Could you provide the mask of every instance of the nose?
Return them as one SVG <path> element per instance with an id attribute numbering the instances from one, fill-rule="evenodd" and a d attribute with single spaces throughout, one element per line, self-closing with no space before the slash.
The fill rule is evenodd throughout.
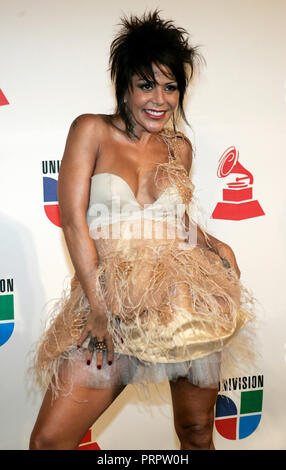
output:
<path id="1" fill-rule="evenodd" d="M 155 103 L 153 104 L 158 106 L 158 107 L 163 105 L 165 101 L 164 93 L 162 88 L 160 86 L 156 86 L 152 94 L 152 102 Z"/>

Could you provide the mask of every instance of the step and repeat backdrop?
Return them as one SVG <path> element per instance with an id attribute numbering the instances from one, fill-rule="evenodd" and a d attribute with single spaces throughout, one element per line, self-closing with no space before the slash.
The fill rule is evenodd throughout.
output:
<path id="1" fill-rule="evenodd" d="M 0 400 L 0 449 L 26 449 L 42 398 L 38 391 L 32 389 L 27 374 L 28 354 L 41 332 L 50 307 L 68 285 L 73 270 L 60 225 L 57 196 L 57 179 L 69 126 L 76 116 L 85 113 L 113 113 L 114 97 L 108 70 L 109 47 L 123 13 L 140 15 L 146 10 L 159 8 L 163 18 L 172 19 L 191 33 L 191 42 L 200 45 L 207 64 L 194 80 L 186 100 L 186 115 L 191 126 L 180 127 L 194 143 L 195 156 L 191 173 L 196 189 L 196 197 L 208 231 L 231 246 L 236 255 L 243 282 L 255 296 L 260 323 L 258 337 L 262 356 L 257 369 L 239 377 L 229 377 L 220 385 L 215 414 L 214 441 L 217 449 L 286 449 L 285 406 L 286 365 L 285 248 L 286 231 L 285 212 L 286 201 L 285 190 L 286 156 L 285 152 L 286 94 L 285 24 L 286 4 L 284 0 L 210 0 L 146 1 L 137 6 L 131 0 L 100 2 L 96 0 L 68 1 L 15 0 L 1 3 L 0 26 L 0 201 L 0 363 L 1 377 Z M 174 430 L 169 385 L 165 383 L 150 389 L 151 403 L 129 386 L 92 427 L 79 446 L 83 449 L 179 449 L 179 443 Z"/>

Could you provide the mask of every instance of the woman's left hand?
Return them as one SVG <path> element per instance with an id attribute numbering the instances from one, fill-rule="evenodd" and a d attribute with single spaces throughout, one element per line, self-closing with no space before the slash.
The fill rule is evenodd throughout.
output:
<path id="1" fill-rule="evenodd" d="M 220 243 L 217 243 L 215 248 L 218 254 L 222 259 L 223 260 L 221 261 L 226 260 L 225 264 L 226 266 L 228 261 L 230 265 L 233 269 L 234 269 L 239 279 L 241 274 L 238 266 L 237 263 L 235 255 L 231 247 L 223 242 L 218 242 Z"/>
<path id="2" fill-rule="evenodd" d="M 221 257 L 222 261 L 226 267 L 232 267 L 236 273 L 239 279 L 241 274 L 237 263 L 235 255 L 231 247 L 225 243 L 213 236 L 203 231 L 199 225 L 197 225 L 197 238 L 199 247 L 203 243 L 204 246 L 211 250 L 215 252 Z"/>

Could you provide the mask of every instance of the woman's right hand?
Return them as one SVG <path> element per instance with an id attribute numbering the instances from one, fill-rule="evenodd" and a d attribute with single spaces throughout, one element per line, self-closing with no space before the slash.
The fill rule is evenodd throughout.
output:
<path id="1" fill-rule="evenodd" d="M 111 365 L 114 359 L 114 347 L 112 337 L 107 330 L 107 318 L 105 312 L 100 309 L 91 309 L 86 322 L 85 326 L 82 331 L 81 335 L 77 343 L 77 347 L 80 348 L 84 342 L 88 337 L 92 338 L 96 338 L 95 342 L 105 342 L 106 347 L 107 359 L 108 364 Z M 101 369 L 103 365 L 103 352 L 95 350 L 97 348 L 88 348 L 86 356 L 87 365 L 90 365 L 93 357 L 93 352 L 96 352 L 96 356 L 97 368 Z"/>

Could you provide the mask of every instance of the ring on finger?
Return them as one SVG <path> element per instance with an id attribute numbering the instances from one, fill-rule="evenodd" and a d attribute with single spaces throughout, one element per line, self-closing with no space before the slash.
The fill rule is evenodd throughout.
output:
<path id="1" fill-rule="evenodd" d="M 98 341 L 95 343 L 95 347 L 96 351 L 101 352 L 105 351 L 107 349 L 107 345 L 106 345 L 105 341 Z"/>
<path id="2" fill-rule="evenodd" d="M 89 342 L 88 347 L 89 352 L 93 353 L 94 351 L 95 350 L 99 352 L 102 352 L 106 350 L 107 348 L 105 341 L 97 341 L 97 337 L 91 337 Z"/>

